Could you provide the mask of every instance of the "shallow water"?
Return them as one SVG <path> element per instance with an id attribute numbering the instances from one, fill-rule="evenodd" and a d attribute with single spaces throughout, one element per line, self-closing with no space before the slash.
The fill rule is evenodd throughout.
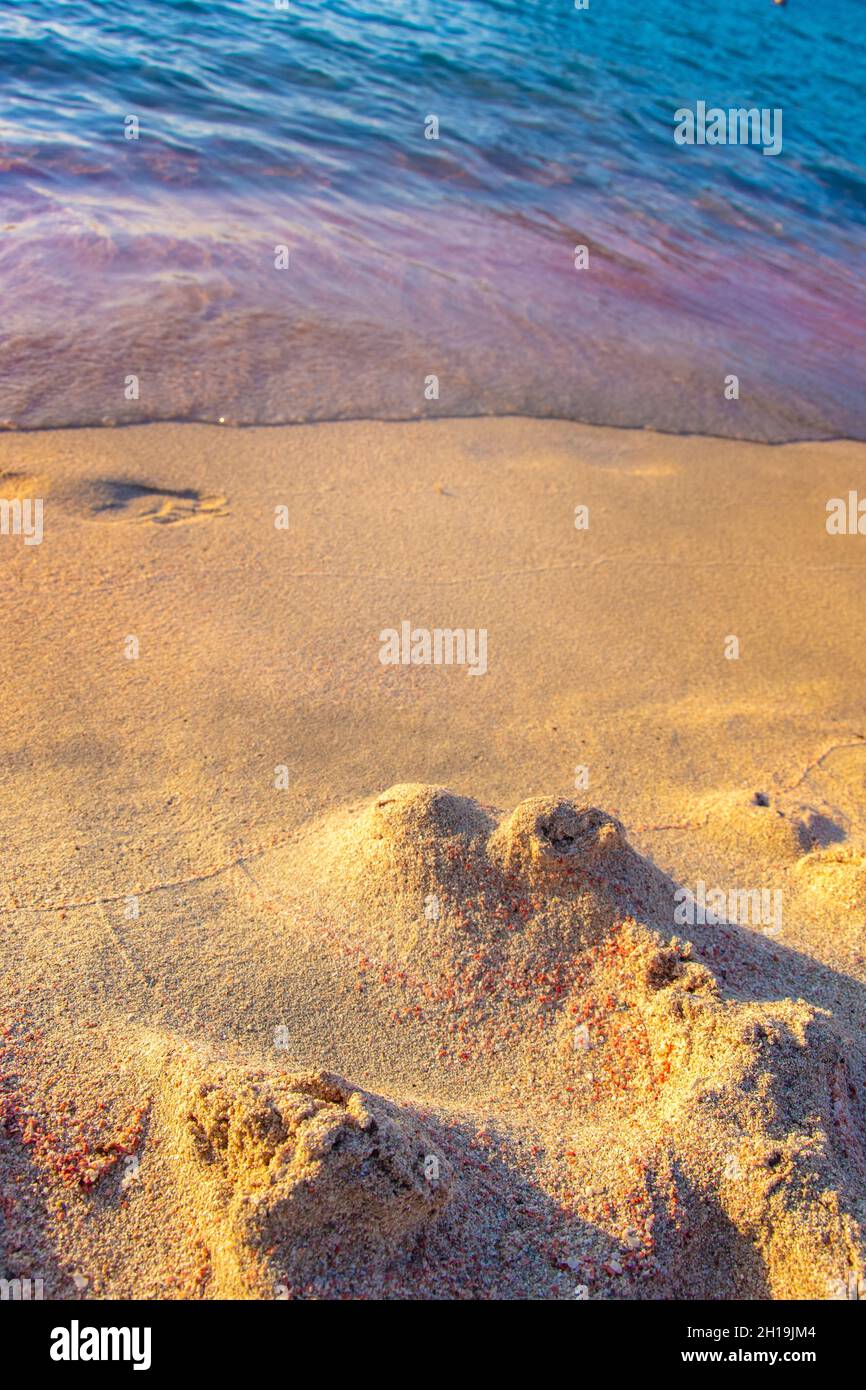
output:
<path id="1" fill-rule="evenodd" d="M 866 295 L 860 274 L 866 206 L 863 10 L 860 0 L 699 2 L 695 0 L 593 0 L 586 12 L 563 0 L 378 0 L 378 4 L 292 0 L 286 12 L 269 0 L 5 1 L 0 22 L 0 177 L 2 181 L 0 418 L 23 427 L 180 418 L 257 422 L 515 412 L 768 439 L 844 434 L 866 439 Z M 675 145 L 673 112 L 696 103 L 783 109 L 783 152 L 770 158 L 754 147 Z M 724 400 L 724 377 L 740 376 L 740 400 Z M 574 269 L 574 246 L 589 246 L 590 268 Z M 140 378 L 139 400 L 124 399 L 128 375 Z M 139 140 L 124 139 L 124 119 L 139 118 Z M 437 115 L 440 139 L 425 140 L 425 118 Z M 425 400 L 425 378 L 439 377 L 439 399 Z M 275 269 L 276 246 L 289 247 L 289 269 Z"/>

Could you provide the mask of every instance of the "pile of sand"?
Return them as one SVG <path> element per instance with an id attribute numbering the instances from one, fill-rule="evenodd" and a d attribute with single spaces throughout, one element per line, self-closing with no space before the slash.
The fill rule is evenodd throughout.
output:
<path id="1" fill-rule="evenodd" d="M 675 1296 L 826 1297 L 850 1274 L 861 1278 L 866 1254 L 863 1225 L 866 1214 L 866 1128 L 863 1116 L 864 1076 L 862 1065 L 849 1056 L 828 1012 L 792 998 L 750 1003 L 731 996 L 687 941 L 663 938 L 635 922 L 618 929 L 583 986 L 567 1003 L 561 1031 L 567 1046 L 574 1010 L 591 1021 L 574 1032 L 575 1052 L 597 1080 L 589 1103 L 615 1092 L 633 1128 L 633 1153 L 650 1188 L 663 1178 L 672 1188 L 672 1203 L 653 1229 L 652 1251 L 668 1272 Z"/>
<path id="2" fill-rule="evenodd" d="M 674 929 L 675 883 L 632 848 L 616 818 L 562 798 L 530 799 L 505 816 L 442 788 L 411 784 L 392 787 L 355 815 L 334 817 L 284 858 L 283 871 L 295 913 L 320 924 L 327 940 L 355 953 L 366 989 L 398 987 L 433 1036 L 465 1060 L 511 1061 L 519 1090 L 521 1076 L 562 1088 L 558 1126 L 592 1135 L 591 1144 L 617 1157 L 617 1171 L 597 1151 L 571 1154 L 600 1200 L 576 1206 L 594 1221 L 611 1203 L 621 1210 L 626 1195 L 619 1172 L 639 1173 L 653 1222 L 612 1264 L 619 1294 L 624 1276 L 648 1277 L 670 1294 L 827 1297 L 839 1281 L 862 1272 L 866 1145 L 863 1061 L 850 1055 L 829 1011 L 794 998 L 760 997 L 773 963 L 788 953 L 776 942 L 733 924 Z M 766 819 L 769 852 L 796 832 L 776 813 L 755 807 Z M 725 986 L 729 961 L 753 977 L 750 991 Z"/>
<path id="3" fill-rule="evenodd" d="M 180 1272 L 156 1292 L 191 1297 L 513 1297 L 834 1297 L 863 1277 L 866 1221 L 866 1079 L 861 1048 L 845 1019 L 795 991 L 809 976 L 797 955 L 776 939 L 731 923 L 674 928 L 675 882 L 634 849 L 616 817 L 562 798 L 533 798 L 506 815 L 437 786 L 395 786 L 355 812 L 338 812 L 268 857 L 274 944 L 295 976 L 333 960 L 346 989 L 329 1053 L 345 1058 L 348 1034 L 358 1028 L 366 1056 L 380 1027 L 405 1031 L 409 1051 L 430 1057 L 446 1099 L 388 1098 L 324 1070 L 299 1070 L 291 1054 L 254 1067 L 241 1047 L 199 1046 L 163 1027 L 132 1031 L 122 1048 L 139 1100 L 132 1123 L 92 1103 L 86 1129 L 80 1100 L 72 1105 L 74 1143 L 49 1126 L 58 1095 L 74 1095 L 60 1049 L 48 1058 L 38 1033 L 10 1029 L 0 1137 L 2 1200 L 14 1214 L 28 1185 L 44 1201 L 46 1241 L 62 1236 L 71 1273 L 117 1229 L 139 1242 L 161 1211 L 168 1231 L 189 1232 Z M 815 848 L 794 861 L 807 892 L 830 876 L 863 872 L 856 852 Z M 102 1054 L 119 1055 L 109 1035 L 94 1034 L 90 1088 L 98 1095 Z M 20 1230 L 4 1256 L 7 1274 L 27 1255 Z M 773 813 L 767 850 L 779 847 Z"/>
<path id="4" fill-rule="evenodd" d="M 314 905 L 318 916 L 343 937 L 363 943 L 374 956 L 398 961 L 411 970 L 431 975 L 444 967 L 480 976 L 492 970 L 518 969 L 528 973 L 562 969 L 582 948 L 603 939 L 614 923 L 631 912 L 650 920 L 664 920 L 671 914 L 673 887 L 669 879 L 631 849 L 619 821 L 603 812 L 556 797 L 526 800 L 507 818 L 445 788 L 406 783 L 386 790 L 356 817 L 333 817 L 317 829 L 313 853 L 302 842 L 296 859 L 287 856 L 285 872 L 291 885 L 301 885 L 299 900 Z"/>
<path id="5" fill-rule="evenodd" d="M 382 1266 L 414 1245 L 421 1230 L 436 1218 L 449 1199 L 453 1178 L 451 1167 L 426 1131 L 408 1114 L 328 1073 L 262 1075 L 225 1071 L 189 1086 L 188 1067 L 179 1080 L 174 1127 L 181 1159 L 187 1170 L 213 1263 L 213 1293 L 225 1297 L 288 1297 L 323 1275 L 338 1279 L 347 1287 L 360 1285 L 366 1265 Z"/>

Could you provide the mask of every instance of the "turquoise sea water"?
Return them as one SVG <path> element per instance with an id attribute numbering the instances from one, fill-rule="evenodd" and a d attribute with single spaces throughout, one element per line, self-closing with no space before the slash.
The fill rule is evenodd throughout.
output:
<path id="1" fill-rule="evenodd" d="M 861 0 L 738 0 L 704 5 L 696 0 L 595 0 L 582 12 L 569 0 L 291 1 L 284 11 L 268 0 L 5 0 L 0 15 L 0 419 L 21 426 L 184 418 L 254 422 L 515 412 L 768 439 L 845 434 L 866 439 L 866 292 L 862 278 L 866 207 L 866 7 Z M 775 159 L 750 146 L 677 146 L 673 112 L 696 103 L 782 109 L 783 149 Z M 740 401 L 724 400 L 724 377 L 739 375 Z M 574 269 L 575 245 L 589 246 L 589 269 Z M 289 269 L 275 269 L 275 246 L 289 247 Z M 439 119 L 439 140 L 424 138 L 429 115 Z M 424 397 L 428 376 L 439 377 L 439 399 Z M 138 400 L 124 394 L 129 374 L 139 378 Z M 123 135 L 130 115 L 140 123 L 137 141 Z"/>

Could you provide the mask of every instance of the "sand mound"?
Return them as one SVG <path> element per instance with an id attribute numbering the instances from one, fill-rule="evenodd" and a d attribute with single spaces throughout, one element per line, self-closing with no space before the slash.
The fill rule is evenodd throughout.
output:
<path id="1" fill-rule="evenodd" d="M 797 1000 L 745 1004 L 723 999 L 708 972 L 687 966 L 680 976 L 662 985 L 642 1010 L 653 1072 L 657 1078 L 656 1119 L 671 1130 L 669 1147 L 692 1194 L 689 1209 L 717 1228 L 730 1224 L 760 1255 L 769 1292 L 775 1297 L 831 1297 L 834 1284 L 852 1272 L 862 1277 L 866 1251 L 861 1224 L 866 1216 L 866 1132 L 863 1121 L 863 1078 L 855 1079 L 827 1013 Z"/>
<path id="2" fill-rule="evenodd" d="M 504 819 L 492 836 L 489 846 L 491 860 L 500 862 L 506 871 L 520 874 L 529 880 L 568 883 L 575 880 L 572 871 L 596 866 L 600 869 L 606 866 L 615 877 L 618 868 L 625 872 L 624 857 L 629 853 L 622 826 L 606 813 L 590 807 L 581 807 L 566 799 L 536 798 L 521 803 L 512 814 Z"/>
<path id="3" fill-rule="evenodd" d="M 784 863 L 798 858 L 809 850 L 809 839 L 798 820 L 792 820 L 767 792 L 757 791 L 749 795 L 737 790 L 709 796 L 701 804 L 706 817 L 706 838 L 733 859 L 757 855 L 761 863 Z"/>
<path id="4" fill-rule="evenodd" d="M 626 1245 L 619 1274 L 662 1281 L 671 1297 L 828 1298 L 862 1277 L 866 1252 L 866 1128 L 863 1103 L 866 1087 L 862 1058 L 852 1055 L 826 1011 L 792 999 L 747 1002 L 725 997 L 717 977 L 688 940 L 665 939 L 637 922 L 626 922 L 601 946 L 587 952 L 577 984 L 561 1012 L 557 1030 L 558 1054 L 567 1067 L 577 1115 L 592 1115 L 601 1158 L 582 1159 L 591 1174 L 580 1185 L 598 1193 L 598 1203 L 579 1207 L 586 1215 L 635 1209 L 635 1175 L 644 1214 L 635 1246 Z"/>
<path id="5" fill-rule="evenodd" d="M 222 1297 L 278 1297 L 300 1292 L 312 1281 L 338 1273 L 346 1288 L 362 1273 L 365 1260 L 384 1270 L 390 1260 L 409 1253 L 422 1228 L 433 1222 L 449 1200 L 453 1183 L 452 1168 L 424 1129 L 408 1113 L 325 1072 L 270 1075 L 224 1071 L 182 1088 L 174 1117 L 182 1158 L 191 1176 L 199 1215 L 209 1242 L 217 1286 Z"/>
<path id="6" fill-rule="evenodd" d="M 560 1132 L 573 1134 L 573 1162 L 586 1173 L 577 1185 L 577 1209 L 589 1223 L 605 1226 L 605 1212 L 627 1209 L 634 1197 L 609 1153 L 627 1174 L 642 1173 L 643 1198 L 658 1219 L 637 1256 L 627 1247 L 612 1293 L 626 1293 L 618 1278 L 653 1274 L 657 1287 L 709 1297 L 831 1297 L 834 1285 L 862 1272 L 866 1148 L 864 1059 L 852 1053 L 828 1012 L 797 999 L 760 996 L 782 947 L 736 925 L 696 926 L 688 939 L 672 934 L 676 885 L 629 846 L 622 824 L 604 811 L 559 798 L 532 798 L 505 816 L 444 789 L 410 785 L 393 787 L 360 813 L 324 828 L 291 871 L 314 885 L 318 906 L 342 943 L 353 931 L 384 966 L 385 990 L 403 990 L 407 1014 L 422 1020 L 442 1057 L 461 1065 L 507 1056 L 519 1107 L 534 1107 L 539 1090 L 558 1096 Z M 821 850 L 805 855 L 799 822 L 763 805 L 720 799 L 731 834 L 774 854 L 824 862 Z"/>
<path id="7" fill-rule="evenodd" d="M 382 950 L 421 969 L 450 961 L 522 962 L 526 965 L 554 965 L 604 935 L 627 912 L 639 913 L 645 920 L 671 923 L 674 906 L 672 883 L 628 845 L 622 826 L 605 812 L 556 797 L 527 800 L 506 817 L 443 788 L 408 784 L 392 787 L 346 825 L 326 826 L 317 840 L 314 857 L 307 847 L 291 875 L 306 878 L 322 912 L 365 940 L 371 951 Z"/>
<path id="8" fill-rule="evenodd" d="M 798 879 L 810 894 L 814 894 L 817 898 L 857 912 L 861 921 L 866 910 L 866 854 L 853 845 L 819 850 L 803 858 L 796 866 L 795 871 Z"/>
<path id="9" fill-rule="evenodd" d="M 798 799 L 794 794 L 770 792 L 760 789 L 749 793 L 739 790 L 719 792 L 701 798 L 696 805 L 696 818 L 701 824 L 704 843 L 715 847 L 730 861 L 747 861 L 759 866 L 782 865 L 795 862 L 805 854 L 836 844 L 846 837 L 843 828 L 822 809 Z"/>

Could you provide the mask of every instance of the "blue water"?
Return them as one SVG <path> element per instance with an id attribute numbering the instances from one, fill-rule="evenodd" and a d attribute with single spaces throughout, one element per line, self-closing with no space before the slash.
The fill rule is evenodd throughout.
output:
<path id="1" fill-rule="evenodd" d="M 438 0 L 434 3 L 295 3 L 279 11 L 271 0 L 5 0 L 0 21 L 0 293 L 0 419 L 22 427 L 189 417 L 244 422 L 516 412 L 758 438 L 865 435 L 866 300 L 862 272 L 866 209 L 864 0 L 726 0 L 592 0 L 586 12 L 563 0 Z M 710 105 L 782 108 L 783 152 L 773 159 L 750 147 L 676 146 L 673 111 L 702 100 Z M 724 400 L 726 374 L 740 376 L 740 400 Z M 574 270 L 574 245 L 589 246 L 590 268 Z M 439 140 L 424 139 L 427 116 L 439 117 Z M 289 269 L 274 268 L 276 246 L 289 247 Z M 139 399 L 125 399 L 127 375 L 139 377 Z M 139 119 L 139 140 L 123 138 L 128 116 Z M 424 397 L 430 374 L 439 377 L 439 399 Z"/>

